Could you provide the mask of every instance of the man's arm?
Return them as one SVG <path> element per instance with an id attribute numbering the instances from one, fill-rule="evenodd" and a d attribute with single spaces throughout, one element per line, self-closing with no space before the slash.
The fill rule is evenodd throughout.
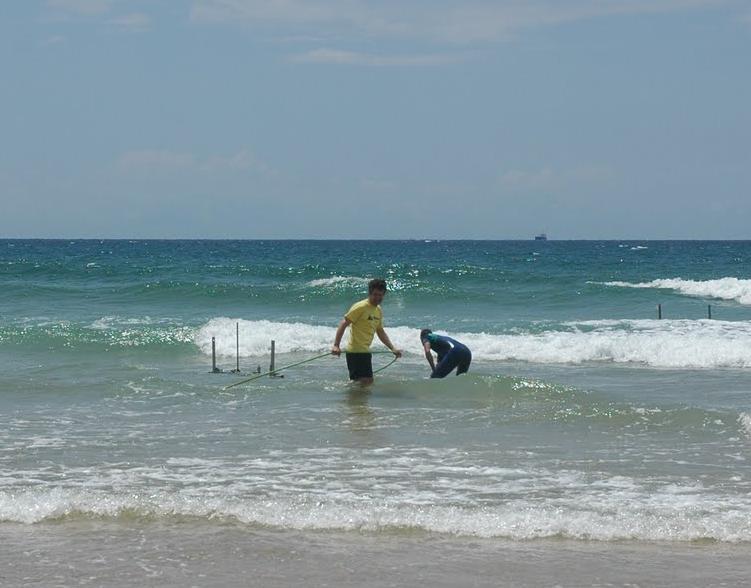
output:
<path id="1" fill-rule="evenodd" d="M 337 329 L 333 345 L 331 351 L 332 354 L 339 356 L 341 353 L 340 344 L 343 336 L 346 329 L 351 323 L 351 321 L 345 317 L 340 323 Z"/>
<path id="2" fill-rule="evenodd" d="M 424 344 L 424 348 L 425 356 L 431 368 L 431 371 L 435 371 L 435 365 L 433 356 L 431 352 L 430 344 L 427 340 Z"/>
<path id="3" fill-rule="evenodd" d="M 379 327 L 376 329 L 376 333 L 380 341 L 385 345 L 393 352 L 396 357 L 401 357 L 402 355 L 401 350 L 395 348 L 391 342 L 383 327 Z"/>

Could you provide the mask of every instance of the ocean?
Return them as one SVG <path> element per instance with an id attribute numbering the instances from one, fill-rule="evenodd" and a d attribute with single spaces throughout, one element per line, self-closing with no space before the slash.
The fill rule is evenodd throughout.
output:
<path id="1" fill-rule="evenodd" d="M 0 585 L 286 586 L 291 584 L 382 586 L 424 584 L 439 586 L 743 585 L 751 575 L 751 242 L 657 241 L 250 241 L 0 240 Z M 326 353 L 349 305 L 365 297 L 371 277 L 384 277 L 390 288 L 382 306 L 387 333 L 405 355 L 378 375 L 370 389 L 348 383 L 344 358 L 326 356 L 231 389 L 224 387 L 269 369 L 271 340 L 275 342 L 277 368 Z M 469 345 L 474 361 L 468 375 L 431 381 L 418 334 L 426 326 Z M 376 354 L 374 368 L 389 364 L 389 354 Z M 212 373 L 212 337 L 216 346 L 218 373 Z"/>

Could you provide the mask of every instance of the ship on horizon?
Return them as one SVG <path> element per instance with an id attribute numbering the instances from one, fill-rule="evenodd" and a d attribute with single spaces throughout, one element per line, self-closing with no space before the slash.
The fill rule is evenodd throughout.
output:
<path id="1" fill-rule="evenodd" d="M 547 237 L 546 233 L 541 233 L 537 235 L 534 238 L 535 241 L 547 241 Z"/>

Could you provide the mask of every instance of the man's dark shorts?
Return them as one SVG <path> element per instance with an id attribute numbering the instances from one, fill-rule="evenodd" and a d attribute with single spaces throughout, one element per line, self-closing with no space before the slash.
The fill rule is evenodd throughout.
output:
<path id="1" fill-rule="evenodd" d="M 361 378 L 373 378 L 372 361 L 372 353 L 346 353 L 347 368 L 348 366 L 350 380 L 357 380 Z"/>

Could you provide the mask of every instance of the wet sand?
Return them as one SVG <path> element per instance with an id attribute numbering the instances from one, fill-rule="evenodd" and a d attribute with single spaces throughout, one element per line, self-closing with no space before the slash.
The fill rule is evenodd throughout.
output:
<path id="1" fill-rule="evenodd" d="M 439 587 L 468 586 L 748 586 L 751 582 L 751 545 L 689 544 L 613 543 L 560 540 L 543 540 L 524 542 L 447 537 L 409 533 L 388 536 L 351 533 L 272 531 L 229 524 L 136 522 L 67 521 L 34 525 L 4 524 L 0 533 L 0 586 L 265 586 L 354 586 L 377 587 L 422 585 Z"/>

